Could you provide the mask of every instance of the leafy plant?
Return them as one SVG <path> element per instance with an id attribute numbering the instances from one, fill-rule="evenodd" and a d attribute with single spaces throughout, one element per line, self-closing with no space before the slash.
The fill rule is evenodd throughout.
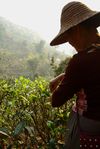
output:
<path id="1" fill-rule="evenodd" d="M 11 148 L 25 148 L 48 149 L 54 149 L 63 148 L 64 140 L 64 136 L 66 128 L 70 110 L 73 102 L 74 101 L 68 102 L 63 106 L 59 108 L 52 108 L 50 100 L 49 81 L 41 77 L 36 78 L 33 82 L 29 79 L 25 78 L 21 76 L 17 79 L 13 80 L 0 80 L 0 124 L 1 140 L 0 144 L 2 148 L 6 147 Z"/>

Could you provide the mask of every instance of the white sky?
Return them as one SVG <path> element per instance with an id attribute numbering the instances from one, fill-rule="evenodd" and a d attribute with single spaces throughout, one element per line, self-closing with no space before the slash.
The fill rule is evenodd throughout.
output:
<path id="1" fill-rule="evenodd" d="M 0 0 L 0 16 L 4 17 L 18 25 L 24 26 L 31 29 L 36 32 L 45 40 L 49 43 L 56 35 L 58 33 L 60 25 L 60 16 L 62 7 L 67 3 L 71 1 L 69 0 Z M 82 2 L 86 4 L 91 8 L 95 10 L 100 11 L 100 0 L 79 0 Z M 59 47 L 63 49 L 66 47 L 62 45 Z M 68 54 L 69 53 L 72 51 L 68 50 Z M 69 48 L 69 45 L 68 46 Z"/>

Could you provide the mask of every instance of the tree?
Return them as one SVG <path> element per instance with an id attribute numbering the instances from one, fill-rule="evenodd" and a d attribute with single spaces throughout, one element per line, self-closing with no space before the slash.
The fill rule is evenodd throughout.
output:
<path id="1" fill-rule="evenodd" d="M 60 62 L 58 65 L 56 65 L 54 57 L 52 57 L 51 62 L 51 66 L 54 72 L 55 76 L 59 75 L 60 74 L 65 71 L 65 69 L 67 66 L 71 58 L 72 57 L 68 57 Z"/>

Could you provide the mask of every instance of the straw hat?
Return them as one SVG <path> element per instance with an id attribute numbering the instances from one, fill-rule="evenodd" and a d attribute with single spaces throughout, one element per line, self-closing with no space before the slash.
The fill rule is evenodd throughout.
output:
<path id="1" fill-rule="evenodd" d="M 84 22 L 92 25 L 96 27 L 98 27 L 100 24 L 100 12 L 94 11 L 90 9 L 84 4 L 80 2 L 74 1 L 72 2 L 71 2 L 64 6 L 63 10 L 62 8 L 61 21 L 61 27 L 59 32 L 57 36 L 52 40 L 50 44 L 51 46 L 58 45 L 64 43 L 68 41 L 67 36 L 68 38 L 68 33 L 67 31 L 73 27 L 81 23 L 85 23 Z"/>

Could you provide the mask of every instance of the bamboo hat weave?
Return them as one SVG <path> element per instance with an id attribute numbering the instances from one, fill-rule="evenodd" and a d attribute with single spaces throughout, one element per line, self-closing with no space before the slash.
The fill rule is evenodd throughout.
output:
<path id="1" fill-rule="evenodd" d="M 58 45 L 64 43 L 68 41 L 67 36 L 68 38 L 68 33 L 67 31 L 73 27 L 81 23 L 86 23 L 87 21 L 87 23 L 92 25 L 96 27 L 98 27 L 100 24 L 100 12 L 94 11 L 89 8 L 84 4 L 80 2 L 74 1 L 72 2 L 71 2 L 64 6 L 62 10 L 60 23 L 61 23 L 60 31 L 59 32 L 57 36 L 52 40 L 50 44 L 51 46 Z"/>

